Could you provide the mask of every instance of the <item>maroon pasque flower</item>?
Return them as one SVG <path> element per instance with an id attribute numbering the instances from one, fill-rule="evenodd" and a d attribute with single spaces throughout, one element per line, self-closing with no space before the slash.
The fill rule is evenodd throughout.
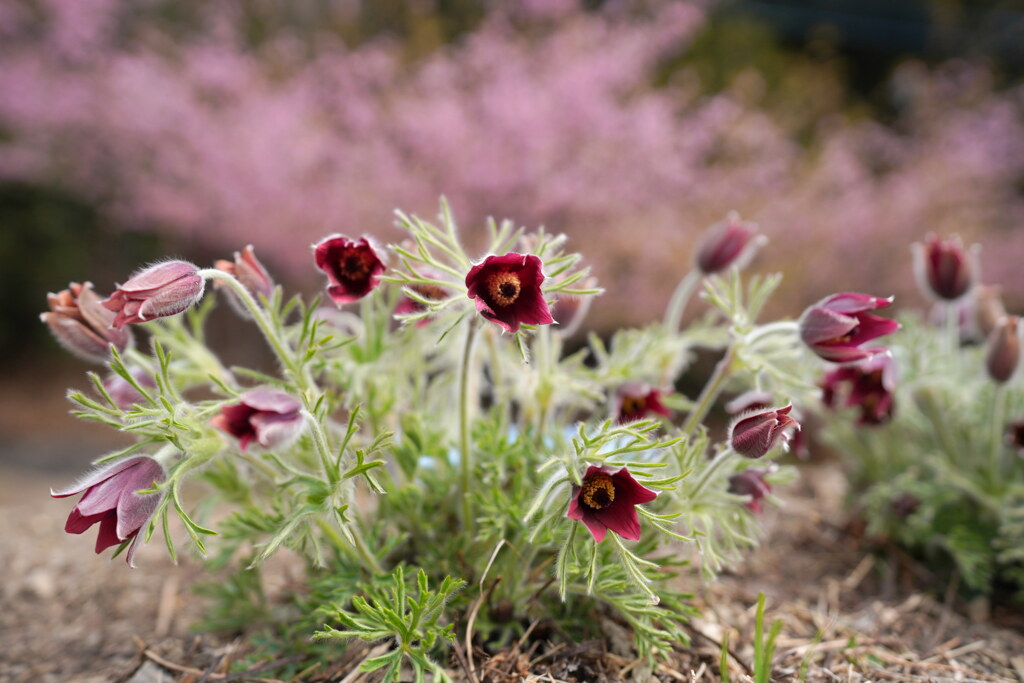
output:
<path id="1" fill-rule="evenodd" d="M 215 268 L 232 275 L 259 301 L 259 295 L 269 299 L 273 293 L 274 283 L 267 270 L 257 258 L 252 245 L 247 245 L 242 251 L 234 253 L 234 261 L 218 260 L 214 263 Z M 213 285 L 225 292 L 228 301 L 232 308 L 241 316 L 247 318 L 251 317 L 249 312 L 232 290 L 215 280 Z"/>
<path id="2" fill-rule="evenodd" d="M 615 408 L 617 423 L 623 424 L 639 420 L 644 418 L 651 414 L 657 414 L 667 417 L 671 417 L 671 412 L 661 401 L 662 391 L 652 388 L 644 382 L 630 382 L 619 387 L 616 393 L 616 404 Z"/>
<path id="3" fill-rule="evenodd" d="M 332 300 L 339 306 L 361 299 L 378 286 L 380 277 L 386 269 L 385 263 L 369 240 L 364 236 L 355 241 L 339 234 L 333 234 L 313 246 L 316 266 L 328 276 L 329 284 L 327 291 Z"/>
<path id="4" fill-rule="evenodd" d="M 244 451 L 253 440 L 265 448 L 275 448 L 289 443 L 301 433 L 304 418 L 301 413 L 301 403 L 289 394 L 277 390 L 261 388 L 243 393 L 239 398 L 239 403 L 226 406 L 221 409 L 221 413 L 210 421 L 213 426 L 232 435 L 240 440 L 240 447 Z"/>
<path id="5" fill-rule="evenodd" d="M 1006 441 L 1008 445 L 1017 450 L 1018 454 L 1024 455 L 1024 419 L 1011 422 L 1007 427 L 1006 436 Z"/>
<path id="6" fill-rule="evenodd" d="M 865 349 L 860 346 L 866 342 L 898 330 L 900 325 L 893 320 L 868 314 L 869 311 L 888 306 L 892 303 L 892 298 L 882 298 L 854 293 L 842 293 L 829 296 L 805 310 L 799 322 L 801 339 L 821 358 L 838 363 L 856 362 L 885 351 L 877 348 Z"/>
<path id="7" fill-rule="evenodd" d="M 501 256 L 489 255 L 480 263 L 471 268 L 465 279 L 468 297 L 475 300 L 476 309 L 484 318 L 497 324 L 510 333 L 517 332 L 521 324 L 544 325 L 554 322 L 541 288 L 545 276 L 542 271 L 542 262 L 539 257 L 511 252 Z"/>
<path id="8" fill-rule="evenodd" d="M 743 267 L 756 253 L 761 244 L 765 241 L 763 236 L 757 234 L 757 224 L 741 221 L 738 213 L 730 211 L 726 220 L 711 227 L 703 236 L 698 244 L 696 254 L 696 265 L 703 274 L 708 275 L 722 271 L 733 265 Z"/>
<path id="9" fill-rule="evenodd" d="M 1003 316 L 998 322 L 994 330 L 989 334 L 986 346 L 986 368 L 990 377 L 998 383 L 1005 383 L 1011 379 L 1015 372 L 1019 363 L 1021 352 L 1021 345 L 1020 318 L 1016 316 Z"/>
<path id="10" fill-rule="evenodd" d="M 149 456 L 137 456 L 114 461 L 95 470 L 71 487 L 60 491 L 51 491 L 51 496 L 61 498 L 85 492 L 70 514 L 65 525 L 66 532 L 80 535 L 95 524 L 100 524 L 95 550 L 97 554 L 109 547 L 131 540 L 126 556 L 127 563 L 133 567 L 139 532 L 148 521 L 160 502 L 162 494 L 158 492 L 139 494 L 139 491 L 150 489 L 165 480 L 166 472 L 161 464 Z"/>
<path id="11" fill-rule="evenodd" d="M 894 406 L 895 366 L 889 354 L 880 354 L 855 364 L 840 367 L 826 374 L 821 383 L 823 404 L 833 409 L 839 405 L 861 408 L 858 423 L 869 425 L 882 424 L 891 418 Z"/>
<path id="12" fill-rule="evenodd" d="M 110 357 L 110 344 L 120 352 L 124 352 L 132 340 L 130 331 L 111 327 L 115 317 L 114 313 L 103 306 L 100 296 L 96 294 L 90 281 L 83 284 L 71 282 L 68 288 L 56 294 L 51 293 L 46 297 L 51 311 L 40 314 L 40 319 L 47 324 L 56 340 L 68 351 L 84 360 L 101 363 L 106 362 Z"/>
<path id="13" fill-rule="evenodd" d="M 117 289 L 102 305 L 116 314 L 112 324 L 118 329 L 127 324 L 146 322 L 155 318 L 172 316 L 181 313 L 197 303 L 202 297 L 206 281 L 198 274 L 198 267 L 185 261 L 172 260 L 150 266 L 139 271 Z"/>
<path id="14" fill-rule="evenodd" d="M 751 467 L 732 475 L 728 482 L 728 492 L 738 495 L 745 495 L 751 498 L 745 505 L 755 514 L 759 515 L 763 512 L 760 501 L 771 493 L 771 486 L 764 478 L 774 470 L 770 468 L 759 468 Z"/>
<path id="15" fill-rule="evenodd" d="M 957 236 L 944 240 L 932 234 L 927 236 L 924 243 L 916 243 L 912 245 L 915 277 L 921 290 L 927 295 L 948 301 L 957 300 L 969 291 L 975 280 L 977 248 L 972 249 L 970 253 L 964 249 L 961 239 Z"/>
<path id="16" fill-rule="evenodd" d="M 792 410 L 792 404 L 781 408 L 771 408 L 754 410 L 743 414 L 734 419 L 729 430 L 729 442 L 734 451 L 742 456 L 754 459 L 762 457 L 779 445 L 787 446 L 791 432 L 800 430 L 800 424 L 789 415 Z"/>
<path id="17" fill-rule="evenodd" d="M 574 487 L 566 515 L 570 519 L 582 521 L 598 543 L 604 540 L 607 531 L 611 530 L 628 540 L 639 540 L 641 530 L 635 506 L 652 501 L 657 497 L 658 493 L 640 484 L 631 476 L 626 467 L 592 466 L 586 470 L 581 486 Z"/>

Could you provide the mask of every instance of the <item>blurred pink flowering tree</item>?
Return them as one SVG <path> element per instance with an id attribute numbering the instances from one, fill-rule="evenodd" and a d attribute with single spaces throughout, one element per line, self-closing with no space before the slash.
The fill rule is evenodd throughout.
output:
<path id="1" fill-rule="evenodd" d="M 1003 280 L 1024 255 L 1011 230 L 1024 220 L 1024 201 L 1017 189 L 1024 172 L 1024 127 L 1020 93 L 994 94 L 984 70 L 956 65 L 932 74 L 910 64 L 892 82 L 904 112 L 894 127 L 837 117 L 817 123 L 812 141 L 799 143 L 741 87 L 708 96 L 686 69 L 675 74 L 663 88 L 651 85 L 663 60 L 681 53 L 704 19 L 699 4 L 669 3 L 642 12 L 613 3 L 601 12 L 582 12 L 572 2 L 526 3 L 516 12 L 495 11 L 463 39 L 409 63 L 400 45 L 380 38 L 349 49 L 327 34 L 306 42 L 283 30 L 257 50 L 244 48 L 231 9 L 208 9 L 208 30 L 183 42 L 151 29 L 126 41 L 119 29 L 127 4 L 118 0 L 41 0 L 44 19 L 11 0 L 0 2 L 0 163 L 0 178 L 64 184 L 103 203 L 118 223 L 130 228 L 167 230 L 229 250 L 251 243 L 294 273 L 309 272 L 308 258 L 291 247 L 333 232 L 393 237 L 390 209 L 398 205 L 430 216 L 445 193 L 466 226 L 477 226 L 490 215 L 549 225 L 591 245 L 610 300 L 597 307 L 637 322 L 654 318 L 692 257 L 694 237 L 734 207 L 773 237 L 772 263 L 790 271 L 804 298 L 844 287 L 900 294 L 911 289 L 904 244 L 929 230 L 985 236 L 993 280 Z M 788 269 L 814 256 L 822 266 Z"/>

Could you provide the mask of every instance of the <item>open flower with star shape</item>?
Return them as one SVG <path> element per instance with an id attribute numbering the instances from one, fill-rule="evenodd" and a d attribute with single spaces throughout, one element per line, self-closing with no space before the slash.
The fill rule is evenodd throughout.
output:
<path id="1" fill-rule="evenodd" d="M 467 296 L 475 301 L 477 311 L 486 319 L 499 325 L 507 332 L 516 333 L 522 324 L 542 325 L 555 323 L 541 288 L 545 276 L 542 271 L 543 262 L 535 255 L 511 252 L 501 256 L 489 255 L 479 264 L 472 267 L 466 277 Z"/>
<path id="2" fill-rule="evenodd" d="M 325 238 L 314 246 L 314 255 L 316 266 L 327 275 L 329 282 L 327 293 L 338 306 L 356 301 L 362 298 L 379 285 L 380 277 L 386 269 L 385 263 L 374 245 L 364 236 L 355 241 L 338 233 Z"/>
<path id="3" fill-rule="evenodd" d="M 626 540 L 639 540 L 641 531 L 636 506 L 653 501 L 659 494 L 642 485 L 634 479 L 626 467 L 598 466 L 589 466 L 579 487 L 574 487 L 566 514 L 568 518 L 583 522 L 598 543 L 602 542 L 610 529 Z"/>

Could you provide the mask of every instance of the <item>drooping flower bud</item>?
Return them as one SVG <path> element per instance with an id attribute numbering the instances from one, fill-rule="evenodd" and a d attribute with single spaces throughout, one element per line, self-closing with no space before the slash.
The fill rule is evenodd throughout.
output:
<path id="1" fill-rule="evenodd" d="M 144 268 L 123 284 L 106 300 L 102 302 L 103 306 L 117 314 L 113 321 L 115 327 L 120 328 L 127 324 L 147 322 L 156 318 L 172 316 L 183 312 L 199 302 L 204 292 L 205 281 L 198 273 L 198 268 L 193 264 L 178 260 L 172 260 Z"/>
<path id="2" fill-rule="evenodd" d="M 247 245 L 242 251 L 234 253 L 234 261 L 218 260 L 214 263 L 215 268 L 232 275 L 259 301 L 260 295 L 268 299 L 273 295 L 274 283 L 268 272 L 261 262 L 256 258 L 253 245 Z M 230 288 L 215 280 L 215 286 L 226 294 L 228 302 L 236 313 L 245 318 L 250 318 L 251 314 Z"/>
<path id="3" fill-rule="evenodd" d="M 662 391 L 652 388 L 644 382 L 634 381 L 620 386 L 616 393 L 615 418 L 620 425 L 646 418 L 649 414 L 656 414 L 671 418 L 671 412 L 661 401 Z"/>
<path id="4" fill-rule="evenodd" d="M 538 256 L 511 252 L 501 256 L 489 255 L 480 263 L 471 268 L 465 279 L 468 297 L 474 300 L 478 312 L 487 320 L 494 322 L 510 333 L 518 332 L 521 324 L 542 325 L 555 323 L 541 288 L 545 276 L 542 271 L 542 261 Z"/>
<path id="5" fill-rule="evenodd" d="M 977 278 L 977 245 L 966 251 L 960 238 L 956 236 L 944 240 L 932 234 L 927 236 L 924 243 L 913 243 L 912 248 L 915 277 L 921 290 L 925 295 L 948 301 L 956 300 L 968 293 Z"/>
<path id="6" fill-rule="evenodd" d="M 122 353 L 130 346 L 132 339 L 130 331 L 111 327 L 116 315 L 102 305 L 101 298 L 95 292 L 90 282 L 80 284 L 72 282 L 67 289 L 55 294 L 51 293 L 47 295 L 50 311 L 41 314 L 40 319 L 47 324 L 57 341 L 68 351 L 84 360 L 102 363 L 110 359 L 110 344 Z"/>
<path id="7" fill-rule="evenodd" d="M 109 547 L 131 540 L 126 556 L 128 565 L 134 568 L 134 557 L 140 531 L 147 523 L 159 504 L 162 494 L 158 492 L 142 494 L 137 492 L 152 488 L 166 479 L 166 472 L 161 464 L 150 456 L 127 457 L 110 463 L 93 471 L 72 487 L 59 491 L 50 491 L 53 497 L 66 497 L 85 492 L 68 517 L 65 527 L 67 533 L 80 534 L 96 524 L 100 525 L 95 550 L 97 554 Z"/>
<path id="8" fill-rule="evenodd" d="M 779 408 L 770 408 L 757 410 L 743 414 L 734 419 L 729 430 L 729 444 L 735 452 L 745 457 L 756 459 L 764 456 L 780 444 L 787 448 L 791 432 L 801 429 L 800 424 L 789 415 L 792 410 L 792 405 Z"/>
<path id="9" fill-rule="evenodd" d="M 734 265 L 741 268 L 751 260 L 766 239 L 763 235 L 757 234 L 757 227 L 755 223 L 741 221 L 739 214 L 734 211 L 729 213 L 725 220 L 711 227 L 702 237 L 697 247 L 696 256 L 696 266 L 703 274 L 708 275 L 722 271 Z"/>
<path id="10" fill-rule="evenodd" d="M 626 467 L 596 466 L 591 465 L 582 478 L 582 486 L 574 488 L 566 514 L 568 518 L 583 522 L 598 543 L 603 541 L 608 530 L 613 531 L 623 538 L 629 540 L 639 540 L 641 530 L 635 506 L 653 501 L 659 493 L 642 485 L 633 478 Z"/>
<path id="11" fill-rule="evenodd" d="M 764 478 L 773 472 L 773 468 L 762 468 L 750 467 L 731 476 L 728 483 L 728 492 L 733 494 L 749 496 L 751 498 L 745 505 L 755 514 L 759 515 L 763 512 L 760 501 L 771 493 L 771 486 Z"/>
<path id="12" fill-rule="evenodd" d="M 820 357 L 831 362 L 844 363 L 859 361 L 879 353 L 885 353 L 884 349 L 863 349 L 860 345 L 879 337 L 899 330 L 899 324 L 892 320 L 868 314 L 872 310 L 889 306 L 893 298 L 883 298 L 854 293 L 842 293 L 829 296 L 805 310 L 799 322 L 801 339 Z"/>
<path id="13" fill-rule="evenodd" d="M 260 388 L 243 393 L 239 398 L 239 403 L 223 407 L 220 414 L 210 420 L 213 426 L 230 434 L 240 440 L 240 448 L 244 451 L 251 442 L 255 441 L 265 448 L 275 448 L 285 446 L 299 436 L 303 428 L 304 419 L 301 413 L 301 403 L 291 395 L 277 390 Z"/>
<path id="14" fill-rule="evenodd" d="M 359 300 L 379 285 L 379 279 L 386 269 L 385 263 L 373 245 L 365 236 L 356 241 L 339 234 L 334 234 L 322 240 L 313 247 L 316 266 L 328 276 L 329 284 L 327 291 L 332 300 L 339 306 Z"/>
<path id="15" fill-rule="evenodd" d="M 1019 364 L 1021 352 L 1020 348 L 1021 344 L 1020 317 L 1016 316 L 1003 316 L 998 323 L 988 338 L 986 350 L 986 368 L 990 377 L 998 383 L 1006 383 L 1014 374 Z"/>

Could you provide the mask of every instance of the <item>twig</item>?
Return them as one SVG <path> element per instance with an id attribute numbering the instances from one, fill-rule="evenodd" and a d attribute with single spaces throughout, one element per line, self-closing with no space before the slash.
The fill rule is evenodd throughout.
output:
<path id="1" fill-rule="evenodd" d="M 475 620 L 482 604 L 487 600 L 502 577 L 498 576 L 485 591 L 482 592 L 474 602 L 470 609 L 467 624 L 465 638 L 466 655 L 468 666 L 468 672 L 470 679 L 474 683 L 478 683 L 478 679 L 476 675 L 472 650 L 472 637 Z"/>
<path id="2" fill-rule="evenodd" d="M 747 676 L 752 676 L 754 672 L 748 664 L 744 661 L 733 651 L 731 647 L 726 646 L 726 651 L 730 656 L 744 671 Z M 694 633 L 700 636 L 717 648 L 717 652 L 721 652 L 723 645 L 720 641 L 709 636 L 695 628 L 691 624 L 691 628 Z"/>

